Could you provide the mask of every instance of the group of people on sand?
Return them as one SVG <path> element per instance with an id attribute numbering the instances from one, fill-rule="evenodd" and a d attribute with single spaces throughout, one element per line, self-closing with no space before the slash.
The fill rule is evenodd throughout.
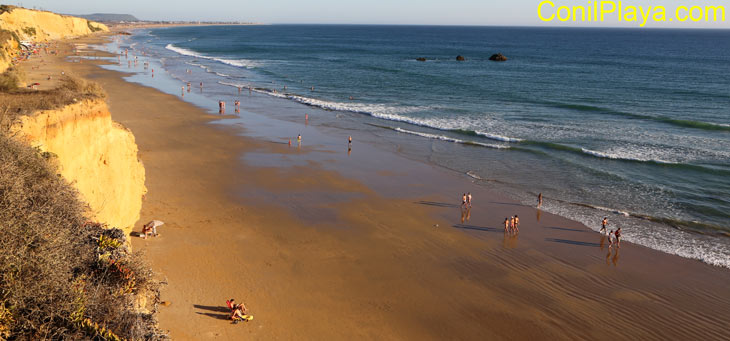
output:
<path id="1" fill-rule="evenodd" d="M 609 248 L 613 246 L 614 244 L 618 247 L 620 247 L 621 235 L 621 229 L 620 227 L 614 231 L 615 230 L 610 230 L 606 233 L 607 229 L 608 222 L 607 217 L 604 217 L 601 223 L 601 227 L 600 232 L 601 233 L 607 236 L 609 240 Z"/>
<path id="2" fill-rule="evenodd" d="M 515 235 L 519 233 L 519 227 L 520 221 L 518 215 L 515 215 L 508 218 L 505 218 L 504 223 L 504 232 L 507 233 L 511 234 L 515 234 Z"/>
<path id="3" fill-rule="evenodd" d="M 470 192 L 466 192 L 468 193 L 464 193 L 462 196 L 461 208 L 466 208 L 470 209 L 472 206 L 472 196 Z"/>

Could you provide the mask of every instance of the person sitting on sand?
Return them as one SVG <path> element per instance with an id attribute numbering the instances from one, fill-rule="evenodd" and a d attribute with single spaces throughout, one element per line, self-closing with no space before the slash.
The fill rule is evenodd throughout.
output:
<path id="1" fill-rule="evenodd" d="M 157 220 L 153 220 L 142 226 L 143 227 L 142 232 L 142 238 L 146 239 L 148 235 L 152 235 L 156 237 L 158 236 L 158 234 L 156 230 L 157 227 L 164 225 L 164 222 Z"/>
<path id="2" fill-rule="evenodd" d="M 248 312 L 247 309 L 243 303 L 236 305 L 230 317 L 234 324 L 240 321 L 249 321 L 248 316 L 246 316 L 247 312 Z"/>

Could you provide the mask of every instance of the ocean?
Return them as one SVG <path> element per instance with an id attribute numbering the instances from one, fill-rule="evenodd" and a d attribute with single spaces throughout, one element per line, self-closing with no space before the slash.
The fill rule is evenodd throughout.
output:
<path id="1" fill-rule="evenodd" d="M 161 66 L 163 71 L 181 82 L 206 83 L 204 95 L 216 100 L 226 93 L 232 101 L 238 87 L 280 100 L 327 110 L 328 127 L 379 137 L 374 144 L 472 178 L 474 183 L 503 192 L 526 204 L 535 205 L 537 193 L 544 194 L 543 210 L 580 221 L 597 232 L 602 217 L 608 217 L 612 227 L 622 227 L 625 240 L 676 255 L 730 268 L 730 76 L 730 30 L 691 30 L 328 25 L 235 26 L 179 27 L 140 30 L 119 40 L 117 49 L 129 48 L 129 54 Z M 488 58 L 499 52 L 510 60 L 496 63 Z M 293 121 L 295 114 L 270 113 Z M 124 56 L 120 68 L 127 68 Z"/>

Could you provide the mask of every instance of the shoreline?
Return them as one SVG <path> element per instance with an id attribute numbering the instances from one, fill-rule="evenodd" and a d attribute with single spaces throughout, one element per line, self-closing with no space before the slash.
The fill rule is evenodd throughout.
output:
<path id="1" fill-rule="evenodd" d="M 409 179 L 424 177 L 443 193 L 447 185 L 467 186 L 467 180 L 452 176 L 415 162 L 401 161 L 395 168 L 416 171 L 403 177 L 382 173 L 366 181 L 348 176 L 357 166 L 342 166 L 343 172 L 324 159 L 290 169 L 281 165 L 258 167 L 239 162 L 238 155 L 293 155 L 285 145 L 243 136 L 234 129 L 206 124 L 220 118 L 175 97 L 122 80 L 123 74 L 94 67 L 99 61 L 87 61 L 70 67 L 101 83 L 109 93 L 112 116 L 134 131 L 148 175 L 148 197 L 141 222 L 161 216 L 167 223 L 161 240 L 133 241 L 134 249 L 144 249 L 152 258 L 152 264 L 170 278 L 162 298 L 173 303 L 160 314 L 161 326 L 171 329 L 173 338 L 215 337 L 216 330 L 225 330 L 229 337 L 248 334 L 270 338 L 291 338 L 297 335 L 370 338 L 453 337 L 469 338 L 482 337 L 521 338 L 550 335 L 563 338 L 567 335 L 590 338 L 696 335 L 702 329 L 709 335 L 725 335 L 713 319 L 701 321 L 687 313 L 672 320 L 652 308 L 661 308 L 681 315 L 683 310 L 704 308 L 723 314 L 722 283 L 729 283 L 726 270 L 626 243 L 614 266 L 602 267 L 599 252 L 580 254 L 581 250 L 598 248 L 597 236 L 581 224 L 545 213 L 538 219 L 535 210 L 482 189 L 475 198 L 495 198 L 478 205 L 479 209 L 490 213 L 491 217 L 473 216 L 470 224 L 453 224 L 452 195 L 430 194 L 432 188 L 421 189 Z M 245 327 L 230 327 L 212 318 L 222 315 L 214 309 L 243 288 L 250 293 L 243 299 L 257 318 Z M 520 239 L 501 239 L 497 219 L 510 210 L 524 217 Z M 368 182 L 396 183 L 401 181 L 417 188 L 403 198 L 393 198 L 363 183 Z M 616 330 L 600 319 L 615 314 L 617 310 L 627 315 L 617 318 L 628 330 Z M 643 327 L 625 316 L 637 318 L 648 314 L 657 325 Z M 598 286 L 608 297 L 632 306 L 626 309 L 594 292 L 590 285 Z M 328 153 L 328 148 L 314 146 L 303 153 Z M 191 316 L 207 327 L 188 328 Z M 671 297 L 680 300 L 686 309 L 674 308 Z M 681 290 L 700 287 L 708 291 L 698 294 Z M 231 240 L 246 250 L 229 251 Z M 261 204 L 261 197 L 284 205 Z M 226 278 L 230 272 L 242 271 L 235 279 Z M 685 276 L 676 281 L 677 267 Z M 257 193 L 255 200 L 240 193 Z M 687 322 L 697 330 L 689 332 Z M 163 137 L 155 131 L 170 132 Z M 207 283 L 207 278 L 223 283 Z"/>

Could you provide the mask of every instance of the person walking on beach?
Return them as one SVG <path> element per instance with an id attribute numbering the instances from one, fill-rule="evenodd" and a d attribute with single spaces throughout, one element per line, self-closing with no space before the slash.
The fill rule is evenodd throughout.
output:
<path id="1" fill-rule="evenodd" d="M 615 237 L 614 232 L 613 230 L 610 230 L 608 235 L 609 243 L 609 247 L 610 249 L 613 245 L 615 241 Z"/>
<path id="2" fill-rule="evenodd" d="M 606 231 L 607 223 L 608 225 L 607 217 L 604 217 L 602 221 L 601 226 L 600 233 L 605 233 Z"/>
<path id="3" fill-rule="evenodd" d="M 509 232 L 509 218 L 505 218 L 504 223 L 504 231 L 505 233 Z"/>
<path id="4" fill-rule="evenodd" d="M 461 206 L 463 209 L 466 205 L 467 201 L 467 197 L 466 193 L 463 193 L 462 198 Z"/>
<path id="5" fill-rule="evenodd" d="M 515 229 L 516 233 L 519 233 L 519 226 L 520 222 L 518 216 L 516 215 L 515 214 L 514 219 Z"/>
<path id="6" fill-rule="evenodd" d="M 467 193 L 467 197 L 466 199 L 468 207 L 471 208 L 472 206 L 472 196 L 470 192 Z"/>
<path id="7" fill-rule="evenodd" d="M 542 194 L 541 191 L 538 195 L 538 199 L 537 200 L 538 202 L 537 207 L 540 208 L 542 204 Z"/>
<path id="8" fill-rule="evenodd" d="M 224 114 L 225 112 L 225 102 L 220 100 L 219 101 L 219 112 L 220 114 Z"/>
<path id="9" fill-rule="evenodd" d="M 239 100 L 235 100 L 234 104 L 235 108 L 235 112 L 238 113 L 240 113 L 240 102 Z"/>
<path id="10" fill-rule="evenodd" d="M 187 92 L 190 92 L 191 90 L 191 82 L 187 82 Z"/>
<path id="11" fill-rule="evenodd" d="M 298 144 L 301 144 L 301 140 L 302 140 L 301 134 L 298 134 L 297 139 Z"/>
<path id="12" fill-rule="evenodd" d="M 617 248 L 618 247 L 620 247 L 621 233 L 621 228 L 619 227 L 614 233 L 616 241 Z"/>

